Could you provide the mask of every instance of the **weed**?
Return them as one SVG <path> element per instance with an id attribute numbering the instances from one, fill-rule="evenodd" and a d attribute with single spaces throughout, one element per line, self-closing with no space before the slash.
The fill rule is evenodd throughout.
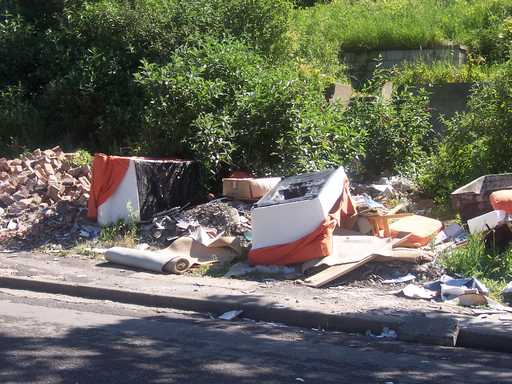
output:
<path id="1" fill-rule="evenodd" d="M 487 250 L 481 236 L 471 236 L 467 244 L 456 249 L 444 255 L 441 259 L 442 264 L 446 268 L 448 273 L 459 274 L 468 277 L 472 276 L 481 279 L 488 287 L 496 298 L 507 282 L 512 279 L 512 246 L 502 252 L 492 251 Z"/>
<path id="2" fill-rule="evenodd" d="M 80 241 L 82 242 L 77 242 L 77 243 L 72 249 L 73 253 L 74 253 L 92 258 L 96 258 L 101 254 L 95 253 L 97 252 L 92 251 L 94 244 L 88 241 Z"/>
<path id="3" fill-rule="evenodd" d="M 72 160 L 71 158 L 71 163 L 73 167 L 85 166 L 86 165 L 91 165 L 92 161 L 92 155 L 87 151 L 83 149 L 78 149 L 80 150 L 75 151 Z"/>
<path id="4" fill-rule="evenodd" d="M 228 271 L 231 265 L 230 263 L 214 263 L 212 264 L 203 264 L 191 270 L 191 274 L 195 276 L 223 277 Z"/>
<path id="5" fill-rule="evenodd" d="M 120 246 L 133 247 L 137 244 L 138 238 L 138 228 L 136 223 L 132 220 L 124 221 L 120 219 L 117 223 L 112 225 L 103 227 L 101 230 L 99 238 L 100 242 L 107 246 L 112 246 L 116 245 Z"/>

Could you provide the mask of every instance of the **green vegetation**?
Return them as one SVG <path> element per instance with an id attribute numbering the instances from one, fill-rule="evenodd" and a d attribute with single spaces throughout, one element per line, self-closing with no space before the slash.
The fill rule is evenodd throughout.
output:
<path id="1" fill-rule="evenodd" d="M 92 164 L 92 156 L 87 150 L 81 149 L 79 149 L 74 152 L 73 159 L 72 157 L 71 162 L 73 167 L 83 166 Z"/>
<path id="2" fill-rule="evenodd" d="M 492 292 L 493 296 L 498 297 L 504 287 L 512 278 L 512 247 L 502 252 L 492 251 L 487 250 L 484 243 L 481 238 L 474 236 L 469 239 L 467 244 L 454 250 L 443 257 L 441 261 L 449 273 L 454 273 L 469 277 L 473 276 L 482 280 Z"/>
<path id="3" fill-rule="evenodd" d="M 397 86 L 406 85 L 412 86 L 420 84 L 436 84 L 459 83 L 472 83 L 486 81 L 492 78 L 498 69 L 498 65 L 491 66 L 481 65 L 477 65 L 473 63 L 457 66 L 443 62 L 436 62 L 429 65 L 424 63 L 410 64 L 405 64 L 394 69 L 391 77 L 393 81 Z"/>
<path id="4" fill-rule="evenodd" d="M 2 4 L 0 34 L 0 153 L 6 156 L 36 146 L 62 145 L 65 149 L 80 148 L 117 154 L 126 146 L 134 153 L 200 159 L 211 182 L 240 167 L 257 175 L 278 174 L 284 175 L 344 164 L 363 176 L 374 176 L 385 171 L 418 176 L 427 192 L 439 197 L 481 172 L 510 170 L 508 138 L 510 73 L 508 61 L 512 36 L 512 0 L 335 0 L 331 1 L 287 0 L 50 0 L 12 0 Z M 472 51 L 468 65 L 458 68 L 445 64 L 405 66 L 388 73 L 378 70 L 349 108 L 325 102 L 324 91 L 331 82 L 347 80 L 344 66 L 340 63 L 340 51 L 351 49 L 428 47 L 446 41 L 468 44 Z M 447 122 L 446 138 L 436 146 L 430 127 L 427 94 L 407 87 L 419 83 L 436 83 L 477 81 L 469 112 Z M 389 103 L 381 99 L 377 89 L 385 78 L 392 78 L 400 87 Z M 87 164 L 90 160 L 86 152 L 80 152 L 75 164 Z"/>
<path id="5" fill-rule="evenodd" d="M 314 62 L 328 70 L 341 70 L 335 67 L 344 51 L 360 51 L 376 49 L 410 49 L 427 48 L 446 43 L 463 43 L 468 45 L 475 54 L 490 62 L 502 61 L 508 57 L 507 41 L 512 31 L 512 2 L 508 0 L 456 0 L 452 1 L 430 0 L 363 0 L 359 1 L 345 0 L 335 0 L 329 4 L 321 4 L 295 12 L 292 26 L 296 44 L 296 54 L 300 57 Z"/>
<path id="6" fill-rule="evenodd" d="M 126 222 L 121 220 L 117 223 L 109 226 L 102 227 L 99 238 L 101 244 L 106 247 L 119 246 L 132 247 L 132 248 L 136 246 L 138 238 L 138 227 L 135 221 L 130 221 Z"/>
<path id="7" fill-rule="evenodd" d="M 512 147 L 512 61 L 501 66 L 495 77 L 487 82 L 475 85 L 467 113 L 461 114 L 446 122 L 447 131 L 439 145 L 438 150 L 430 159 L 421 180 L 423 186 L 428 193 L 439 198 L 448 198 L 450 192 L 456 188 L 484 174 L 506 172 L 512 170 L 512 159 L 510 155 Z"/>

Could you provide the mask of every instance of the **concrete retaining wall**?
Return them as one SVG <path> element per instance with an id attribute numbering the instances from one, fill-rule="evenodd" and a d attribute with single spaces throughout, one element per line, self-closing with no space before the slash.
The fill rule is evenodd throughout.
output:
<path id="1" fill-rule="evenodd" d="M 466 47 L 462 45 L 452 45 L 440 47 L 423 49 L 393 50 L 374 50 L 358 52 L 354 52 L 348 51 L 342 52 L 342 60 L 347 67 L 350 75 L 358 81 L 362 81 L 369 77 L 373 72 L 378 62 L 381 62 L 383 68 L 391 68 L 398 65 L 406 63 L 415 63 L 422 62 L 428 64 L 441 61 L 458 66 L 465 64 L 467 60 L 467 56 L 468 52 Z"/>

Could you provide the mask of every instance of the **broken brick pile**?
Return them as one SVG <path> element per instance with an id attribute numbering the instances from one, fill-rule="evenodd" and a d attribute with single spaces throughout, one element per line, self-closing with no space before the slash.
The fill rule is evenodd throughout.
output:
<path id="1" fill-rule="evenodd" d="M 58 216 L 62 219 L 58 229 L 71 225 L 77 221 L 75 215 L 86 208 L 90 187 L 90 166 L 73 166 L 74 153 L 64 153 L 60 147 L 45 150 L 36 149 L 31 153 L 24 154 L 17 159 L 9 160 L 0 158 L 0 241 L 16 237 L 24 237 L 28 235 L 41 234 L 42 228 L 32 231 L 37 224 L 47 223 Z M 46 230 L 50 235 L 56 228 L 48 225 Z"/>

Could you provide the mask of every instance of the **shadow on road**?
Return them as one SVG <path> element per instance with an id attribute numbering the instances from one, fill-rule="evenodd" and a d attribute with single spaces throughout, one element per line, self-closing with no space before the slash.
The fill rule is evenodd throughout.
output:
<path id="1" fill-rule="evenodd" d="M 0 331 L 0 382 L 7 383 L 235 383 L 300 383 L 302 378 L 306 383 L 425 383 L 429 382 L 499 383 L 512 382 L 512 355 L 393 342 L 377 342 L 366 337 L 318 332 L 289 327 L 248 322 L 224 322 L 206 319 L 202 316 L 175 319 L 163 315 L 140 318 L 117 318 L 107 324 L 75 327 L 62 331 L 51 320 L 47 324 L 19 325 L 21 332 Z"/>

